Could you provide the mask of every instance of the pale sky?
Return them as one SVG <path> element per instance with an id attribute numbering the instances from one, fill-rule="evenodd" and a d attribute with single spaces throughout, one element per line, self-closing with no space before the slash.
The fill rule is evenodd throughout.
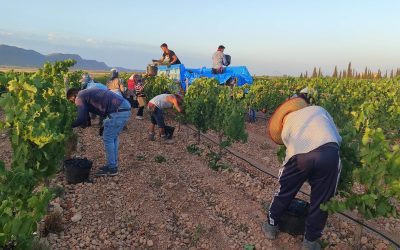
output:
<path id="1" fill-rule="evenodd" d="M 331 74 L 335 65 L 344 70 L 350 60 L 355 68 L 361 71 L 367 66 L 374 70 L 380 69 L 384 71 L 400 67 L 400 19 L 399 15 L 400 1 L 394 0 L 322 0 L 318 1 L 304 0 L 258 0 L 250 1 L 226 0 L 214 1 L 208 0 L 200 1 L 188 0 L 184 1 L 172 0 L 167 1 L 89 0 L 0 0 L 0 43 L 35 50 L 44 54 L 59 52 L 64 53 L 76 53 L 87 59 L 92 59 L 105 62 L 108 66 L 119 66 L 135 69 L 145 69 L 150 60 L 160 58 L 161 54 L 160 44 L 165 42 L 175 52 L 186 67 L 198 68 L 203 66 L 210 67 L 212 54 L 220 44 L 226 46 L 225 53 L 232 56 L 232 65 L 242 65 L 247 66 L 251 74 L 264 75 L 279 75 L 286 74 L 297 75 L 307 70 L 311 72 L 314 66 L 321 67 L 323 72 Z"/>

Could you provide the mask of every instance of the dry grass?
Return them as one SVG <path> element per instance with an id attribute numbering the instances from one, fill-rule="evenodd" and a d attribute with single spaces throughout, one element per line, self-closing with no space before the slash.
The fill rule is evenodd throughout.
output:
<path id="1" fill-rule="evenodd" d="M 16 67 L 10 66 L 0 66 L 0 72 L 7 72 L 11 70 L 13 70 L 16 72 L 23 72 L 30 73 L 35 72 L 39 69 L 38 68 L 32 67 L 20 67 L 14 66 Z M 84 72 L 88 72 L 91 76 L 95 77 L 99 76 L 108 75 L 110 74 L 110 71 L 106 70 L 83 70 Z M 79 69 L 72 69 L 69 71 L 77 71 L 81 69 Z M 143 73 L 141 72 L 131 72 L 134 73 Z"/>
<path id="2" fill-rule="evenodd" d="M 4 66 L 0 66 L 0 72 L 7 72 L 11 70 L 14 70 L 16 72 L 25 72 L 29 73 L 36 72 L 37 70 L 37 68 L 29 67 L 20 67 Z"/>

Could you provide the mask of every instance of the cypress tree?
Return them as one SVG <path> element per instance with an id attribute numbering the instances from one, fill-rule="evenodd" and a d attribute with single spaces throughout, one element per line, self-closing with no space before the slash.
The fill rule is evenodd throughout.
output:
<path id="1" fill-rule="evenodd" d="M 312 75 L 312 78 L 316 78 L 318 76 L 317 73 L 316 67 L 314 67 Z"/>
<path id="2" fill-rule="evenodd" d="M 352 73 L 351 62 L 349 62 L 347 72 L 347 78 L 351 78 L 352 77 Z"/>
<path id="3" fill-rule="evenodd" d="M 394 76 L 394 72 L 392 68 L 390 75 L 391 80 Z"/>
<path id="4" fill-rule="evenodd" d="M 332 76 L 333 78 L 337 78 L 338 76 L 337 66 L 335 66 L 334 71 Z"/>
<path id="5" fill-rule="evenodd" d="M 318 77 L 322 77 L 323 75 L 322 76 L 322 71 L 320 67 L 318 70 Z"/>
<path id="6" fill-rule="evenodd" d="M 377 73 L 377 79 L 381 79 L 382 77 L 382 73 L 380 69 L 379 69 Z"/>

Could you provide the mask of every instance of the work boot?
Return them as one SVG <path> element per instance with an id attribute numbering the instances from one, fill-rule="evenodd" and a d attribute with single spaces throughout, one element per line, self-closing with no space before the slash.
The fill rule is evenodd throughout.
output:
<path id="1" fill-rule="evenodd" d="M 262 227 L 262 229 L 268 239 L 273 240 L 277 238 L 278 230 L 278 226 L 271 225 L 267 222 L 269 221 L 265 221 Z"/>
<path id="2" fill-rule="evenodd" d="M 308 241 L 308 240 L 304 238 L 302 245 L 302 250 L 320 250 L 321 248 L 321 246 L 317 240 L 313 241 Z"/>
<path id="3" fill-rule="evenodd" d="M 172 139 L 165 138 L 164 141 L 165 144 L 173 144 L 176 142 Z"/>
<path id="4" fill-rule="evenodd" d="M 114 176 L 118 175 L 118 168 L 109 168 L 108 173 L 107 172 L 108 176 Z"/>
<path id="5" fill-rule="evenodd" d="M 165 126 L 165 132 L 167 139 L 172 139 L 172 138 L 175 128 L 170 126 Z"/>
<path id="6" fill-rule="evenodd" d="M 170 139 L 167 134 L 163 134 L 165 135 L 161 135 L 161 141 L 166 144 L 173 144 L 174 142 L 174 140 Z"/>
<path id="7" fill-rule="evenodd" d="M 109 169 L 108 165 L 105 165 L 101 167 L 100 166 L 99 170 L 106 171 Z"/>
<path id="8" fill-rule="evenodd" d="M 98 172 L 95 173 L 96 178 L 97 177 L 108 176 L 114 176 L 118 175 L 118 169 L 114 167 L 115 168 L 111 168 L 107 166 L 104 166 L 100 168 Z"/>
<path id="9" fill-rule="evenodd" d="M 149 133 L 148 136 L 148 140 L 151 141 L 155 141 L 155 133 Z"/>

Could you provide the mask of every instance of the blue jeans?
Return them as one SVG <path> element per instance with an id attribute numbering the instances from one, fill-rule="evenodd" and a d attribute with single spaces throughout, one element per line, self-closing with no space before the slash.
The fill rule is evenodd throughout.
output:
<path id="1" fill-rule="evenodd" d="M 125 111 L 123 112 L 117 112 L 109 114 L 107 118 L 103 122 L 104 127 L 103 136 L 103 140 L 106 154 L 106 158 L 107 162 L 106 165 L 110 168 L 118 168 L 118 151 L 119 141 L 118 137 L 124 126 L 125 126 L 131 115 L 131 111 Z M 130 105 L 128 101 L 124 100 L 122 104 L 119 107 L 119 109 L 130 109 Z"/>

